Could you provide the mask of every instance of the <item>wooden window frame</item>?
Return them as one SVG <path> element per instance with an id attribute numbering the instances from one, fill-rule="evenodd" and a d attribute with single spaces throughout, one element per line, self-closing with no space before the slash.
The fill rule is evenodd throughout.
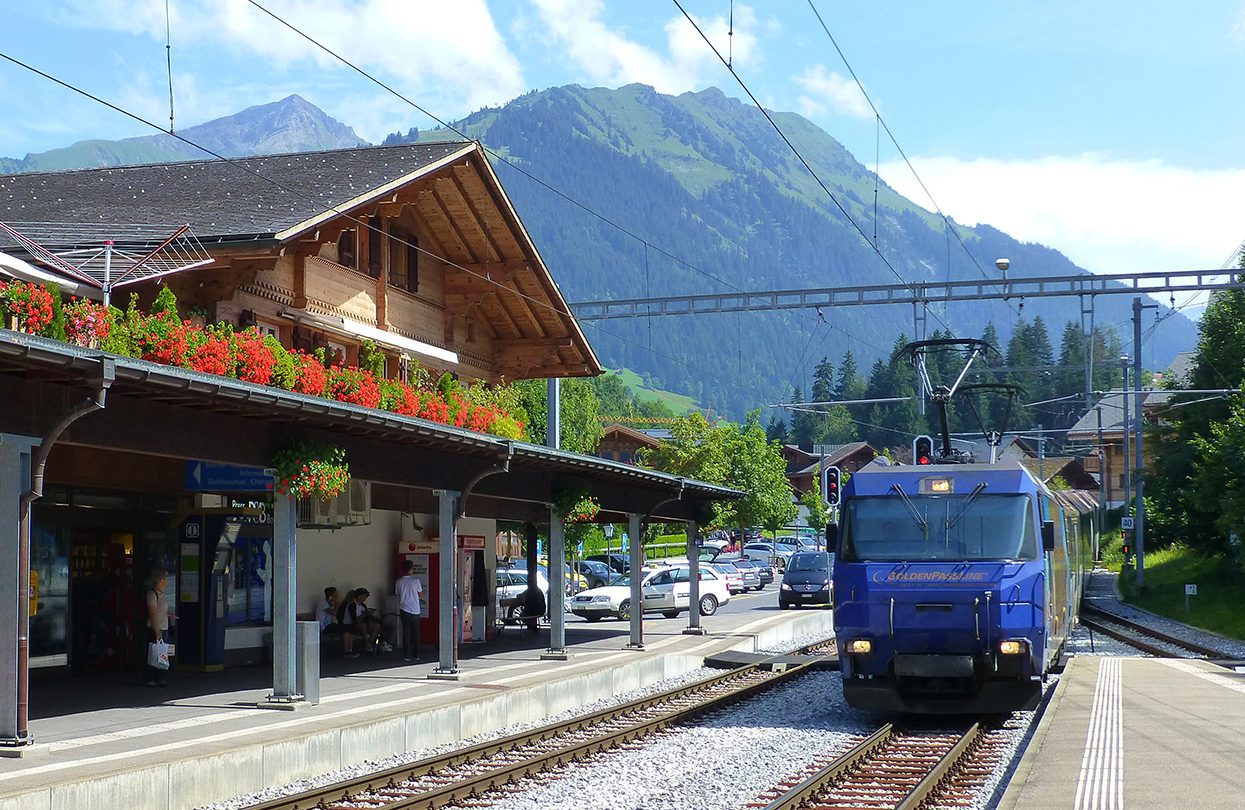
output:
<path id="1" fill-rule="evenodd" d="M 405 265 L 405 287 L 408 292 L 417 293 L 419 288 L 419 261 L 420 253 L 418 249 L 418 239 L 413 233 L 404 233 L 404 239 L 408 244 L 404 245 L 405 251 L 404 261 Z"/>
<path id="2" fill-rule="evenodd" d="M 356 229 L 345 229 L 339 236 L 337 244 L 338 264 L 351 269 L 357 269 L 358 249 Z"/>
<path id="3" fill-rule="evenodd" d="M 371 278 L 380 279 L 384 264 L 382 253 L 385 237 L 382 218 L 378 215 L 373 215 L 367 219 L 367 237 L 368 241 L 367 266 L 364 270 Z"/>

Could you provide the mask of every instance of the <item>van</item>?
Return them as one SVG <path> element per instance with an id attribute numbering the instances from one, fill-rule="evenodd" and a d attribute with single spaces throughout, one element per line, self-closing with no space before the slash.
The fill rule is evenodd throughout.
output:
<path id="1" fill-rule="evenodd" d="M 806 604 L 832 604 L 832 590 L 831 577 L 833 569 L 833 556 L 827 552 L 798 552 L 791 555 L 787 561 L 779 591 L 779 609 Z"/>

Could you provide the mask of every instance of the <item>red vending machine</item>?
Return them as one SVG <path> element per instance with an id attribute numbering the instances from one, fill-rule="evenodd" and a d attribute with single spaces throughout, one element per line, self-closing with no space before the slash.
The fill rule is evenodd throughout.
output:
<path id="1" fill-rule="evenodd" d="M 458 535 L 457 567 L 458 579 L 457 597 L 455 601 L 457 620 L 455 624 L 457 642 L 485 640 L 488 588 L 483 576 L 485 540 L 484 536 Z M 439 538 L 434 536 L 424 540 L 400 541 L 399 546 L 399 571 L 404 561 L 409 560 L 414 564 L 413 574 L 419 577 L 424 587 L 419 635 L 421 645 L 437 645 L 438 638 L 440 597 L 439 592 Z"/>

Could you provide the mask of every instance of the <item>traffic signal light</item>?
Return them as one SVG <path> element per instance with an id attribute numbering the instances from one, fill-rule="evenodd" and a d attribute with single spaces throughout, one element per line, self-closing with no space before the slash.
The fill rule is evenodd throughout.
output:
<path id="1" fill-rule="evenodd" d="M 823 471 L 823 485 L 822 489 L 824 498 L 828 506 L 837 507 L 840 503 L 841 497 L 840 492 L 841 476 L 841 472 L 839 468 L 835 466 L 828 466 Z"/>
<path id="2" fill-rule="evenodd" d="M 1131 546 L 1128 533 L 1127 531 L 1122 531 L 1121 536 L 1122 543 L 1121 548 L 1122 555 L 1126 559 L 1131 556 Z"/>
<path id="3" fill-rule="evenodd" d="M 928 465 L 933 463 L 933 442 L 931 437 L 927 435 L 920 435 L 915 438 L 913 442 L 913 463 L 919 465 Z"/>

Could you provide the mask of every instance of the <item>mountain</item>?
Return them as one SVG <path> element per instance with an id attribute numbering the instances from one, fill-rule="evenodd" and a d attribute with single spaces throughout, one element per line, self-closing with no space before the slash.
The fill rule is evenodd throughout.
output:
<path id="1" fill-rule="evenodd" d="M 236 114 L 180 130 L 178 134 L 223 156 L 233 157 L 366 146 L 351 128 L 333 119 L 298 95 L 292 95 L 280 101 L 248 108 Z M 167 134 L 158 134 L 114 141 L 100 140 L 83 140 L 68 147 L 26 155 L 24 159 L 0 158 L 0 174 L 165 162 L 204 158 L 203 152 Z"/>
<path id="2" fill-rule="evenodd" d="M 998 279 L 995 258 L 1010 257 L 1012 277 L 1086 274 L 1056 249 L 1019 241 L 990 226 L 956 227 L 968 253 L 937 217 L 896 193 L 853 157 L 839 142 L 798 114 L 774 112 L 772 116 L 833 195 L 828 195 L 756 108 L 713 89 L 670 97 L 641 84 L 614 90 L 568 86 L 530 93 L 501 107 L 477 112 L 457 125 L 527 172 L 644 240 L 646 244 L 569 202 L 501 160 L 493 163 L 569 301 L 720 291 L 838 286 L 957 279 Z M 831 307 L 817 311 L 710 314 L 585 322 L 586 332 L 606 365 L 637 369 L 657 386 L 694 395 L 701 403 L 738 415 L 746 409 L 787 400 L 795 384 L 808 393 L 813 366 L 826 355 L 836 367 L 849 349 L 862 370 L 889 356 L 897 336 L 915 334 L 911 306 Z M 947 330 L 964 337 L 980 337 L 992 321 L 1005 345 L 1018 326 L 1040 315 L 1056 348 L 1065 322 L 1080 322 L 1080 303 L 1074 298 L 957 303 L 930 310 L 925 331 Z M 1148 366 L 1165 367 L 1176 352 L 1196 345 L 1196 326 L 1177 312 L 1149 337 L 1143 357 Z M 1131 295 L 1097 297 L 1095 325 L 1115 328 L 1128 346 L 1131 335 Z M 445 138 L 443 130 L 391 135 L 388 142 Z"/>

